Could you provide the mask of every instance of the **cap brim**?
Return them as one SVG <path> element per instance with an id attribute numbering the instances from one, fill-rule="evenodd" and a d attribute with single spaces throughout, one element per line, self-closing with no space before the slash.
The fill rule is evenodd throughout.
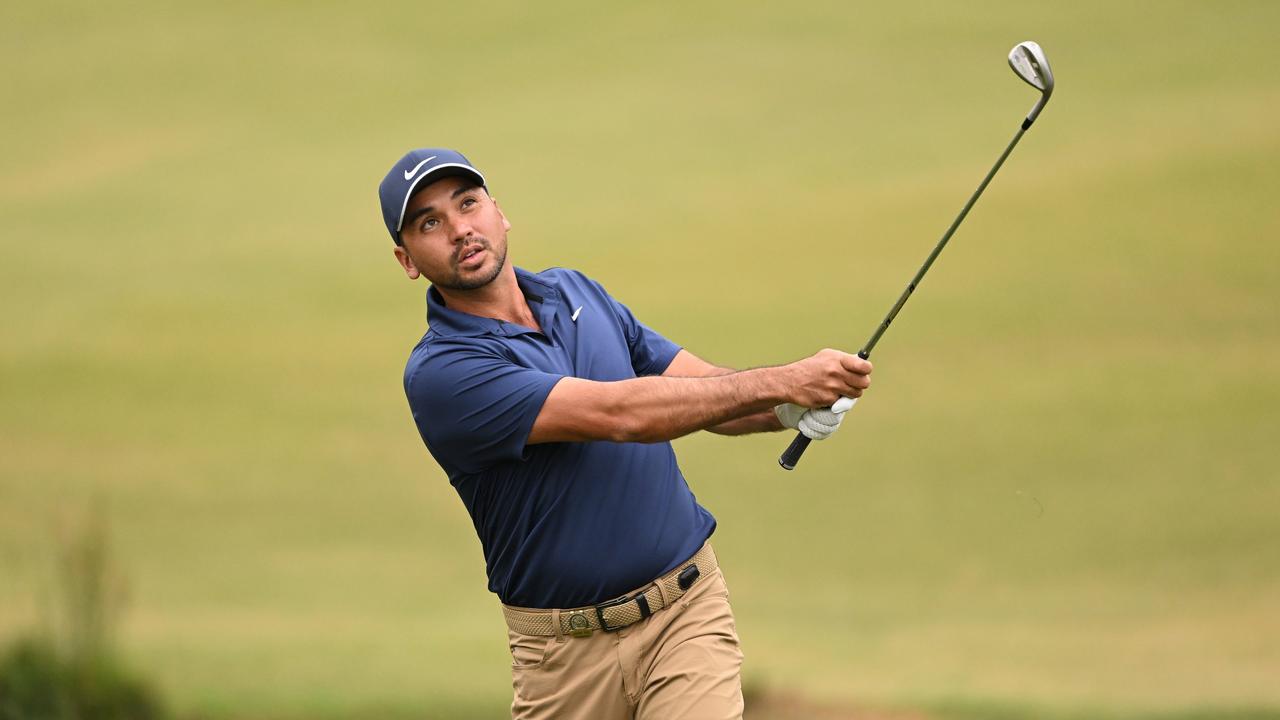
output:
<path id="1" fill-rule="evenodd" d="M 488 184 L 479 171 L 469 165 L 461 163 L 446 163 L 434 167 L 413 180 L 406 191 L 396 226 L 396 232 L 399 233 L 402 229 L 403 221 L 408 202 L 420 186 L 425 187 L 423 182 L 429 178 L 433 182 L 447 177 L 458 176 L 468 177 L 476 181 L 479 186 L 484 187 Z"/>

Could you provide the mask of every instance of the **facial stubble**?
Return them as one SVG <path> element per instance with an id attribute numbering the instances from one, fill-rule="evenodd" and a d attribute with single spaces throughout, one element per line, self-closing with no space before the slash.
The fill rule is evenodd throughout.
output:
<path id="1" fill-rule="evenodd" d="M 497 261 L 492 270 L 480 276 L 465 280 L 459 267 L 462 258 L 456 254 L 451 260 L 452 275 L 447 281 L 437 280 L 432 282 L 445 290 L 464 291 L 475 290 L 488 285 L 497 278 L 505 266 L 507 252 L 504 246 L 499 254 L 495 256 Z M 481 245 L 486 252 L 493 252 L 492 244 L 485 238 L 474 238 L 476 244 Z"/>

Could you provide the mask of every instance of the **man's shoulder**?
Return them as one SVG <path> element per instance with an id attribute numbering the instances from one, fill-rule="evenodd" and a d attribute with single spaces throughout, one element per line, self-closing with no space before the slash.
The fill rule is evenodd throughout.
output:
<path id="1" fill-rule="evenodd" d="M 609 294 L 602 284 L 581 271 L 570 268 L 556 266 L 529 275 L 535 279 L 554 287 L 562 293 L 573 296 L 604 300 L 609 298 Z"/>
<path id="2" fill-rule="evenodd" d="M 439 335 L 428 329 L 410 352 L 404 369 L 403 380 L 404 385 L 407 391 L 414 378 L 425 364 L 433 351 L 433 340 L 438 339 Z"/>
<path id="3" fill-rule="evenodd" d="M 595 281 L 579 270 L 558 266 L 554 266 L 538 272 L 528 272 L 529 275 L 538 280 L 554 285 L 568 284 L 573 285 L 599 285 Z"/>
<path id="4" fill-rule="evenodd" d="M 471 358 L 502 356 L 502 346 L 492 338 L 484 336 L 458 336 L 444 334 L 428 329 L 409 354 L 404 371 L 404 383 L 407 390 L 416 377 L 423 375 L 425 371 L 435 370 L 444 371 L 451 364 Z"/>

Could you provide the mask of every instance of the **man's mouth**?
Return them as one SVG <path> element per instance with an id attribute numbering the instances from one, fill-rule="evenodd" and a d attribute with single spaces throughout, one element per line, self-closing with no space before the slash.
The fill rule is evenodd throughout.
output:
<path id="1" fill-rule="evenodd" d="M 486 250 L 484 244 L 473 244 L 464 247 L 459 253 L 457 264 L 460 266 L 466 266 L 477 265 L 483 261 L 482 253 Z"/>

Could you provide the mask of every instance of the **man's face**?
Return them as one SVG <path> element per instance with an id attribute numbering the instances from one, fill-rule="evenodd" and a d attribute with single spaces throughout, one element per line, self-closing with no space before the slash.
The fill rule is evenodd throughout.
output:
<path id="1" fill-rule="evenodd" d="M 505 265 L 507 250 L 507 235 L 510 225 L 496 203 L 483 188 L 462 177 L 448 177 L 432 183 L 412 196 L 406 209 L 401 231 L 402 246 L 395 248 L 396 256 L 410 278 L 424 276 L 433 284 L 446 290 L 472 290 L 489 284 L 499 275 Z"/>

